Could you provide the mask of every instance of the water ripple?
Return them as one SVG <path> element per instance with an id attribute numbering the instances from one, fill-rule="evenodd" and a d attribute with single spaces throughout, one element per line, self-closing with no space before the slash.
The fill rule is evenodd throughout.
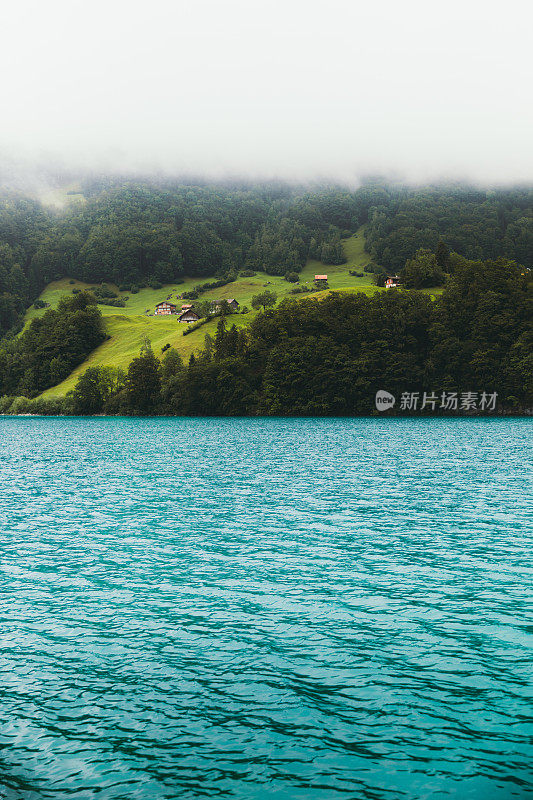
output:
<path id="1" fill-rule="evenodd" d="M 158 800 L 181 798 L 222 798 L 296 800 L 420 800 L 459 797 L 463 800 L 499 800 L 533 797 L 531 687 L 533 646 L 531 461 L 529 420 L 333 420 L 51 419 L 0 418 L 2 457 L 0 514 L 2 555 L 0 666 L 0 798 L 7 800 Z"/>

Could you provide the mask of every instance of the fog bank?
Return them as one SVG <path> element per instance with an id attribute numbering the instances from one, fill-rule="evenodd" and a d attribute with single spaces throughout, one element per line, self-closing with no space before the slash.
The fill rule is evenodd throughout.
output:
<path id="1" fill-rule="evenodd" d="M 338 179 L 352 183 L 368 172 L 391 173 L 414 181 L 456 178 L 492 183 L 533 180 L 533 128 L 532 79 L 529 38 L 533 16 L 528 3 L 512 0 L 504 4 L 452 1 L 442 6 L 416 0 L 370 4 L 347 0 L 253 3 L 240 0 L 183 0 L 168 2 L 50 0 L 46 3 L 23 0 L 17 4 L 4 4 L 0 13 L 2 28 L 0 103 L 4 111 L 0 133 L 0 159 L 22 164 L 57 165 L 58 169 L 186 173 L 222 177 L 234 175 L 296 179 Z"/>

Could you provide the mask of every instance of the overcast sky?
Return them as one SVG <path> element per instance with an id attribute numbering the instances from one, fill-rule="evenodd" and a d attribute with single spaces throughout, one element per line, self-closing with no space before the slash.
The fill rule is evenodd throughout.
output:
<path id="1" fill-rule="evenodd" d="M 298 178 L 338 178 L 352 181 L 363 173 L 391 171 L 411 179 L 455 177 L 491 182 L 533 180 L 532 7 L 531 1 L 452 0 L 319 0 L 142 0 L 5 0 L 1 3 L 0 90 L 0 153 L 18 157 L 56 159 L 85 167 L 161 169 L 220 175 L 231 173 Z"/>

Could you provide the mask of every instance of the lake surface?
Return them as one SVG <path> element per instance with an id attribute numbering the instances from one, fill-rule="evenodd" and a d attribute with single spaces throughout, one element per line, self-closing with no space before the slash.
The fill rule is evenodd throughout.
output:
<path id="1" fill-rule="evenodd" d="M 445 798 L 498 800 L 533 797 L 531 688 L 533 632 L 532 595 L 531 422 L 525 419 L 423 420 L 338 419 L 328 420 L 64 419 L 0 418 L 2 587 L 0 719 L 0 797 L 9 800 L 157 800 L 175 798 L 410 800 Z"/>

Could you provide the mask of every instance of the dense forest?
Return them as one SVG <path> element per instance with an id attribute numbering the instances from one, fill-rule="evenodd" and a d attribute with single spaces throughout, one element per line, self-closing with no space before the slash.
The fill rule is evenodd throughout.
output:
<path id="1" fill-rule="evenodd" d="M 373 203 L 368 210 L 366 235 L 368 248 L 375 260 L 390 271 L 399 271 L 418 249 L 425 248 L 435 251 L 440 240 L 444 241 L 449 250 L 454 251 L 469 259 L 493 259 L 504 256 L 532 268 L 533 250 L 533 194 L 531 189 L 489 191 L 464 187 L 450 188 L 384 190 L 381 203 Z"/>
<path id="2" fill-rule="evenodd" d="M 172 350 L 159 365 L 148 344 L 130 370 L 151 363 L 157 379 L 143 401 L 133 390 L 133 377 L 110 370 L 84 378 L 102 385 L 88 405 L 75 394 L 64 408 L 107 413 L 274 414 L 362 413 L 368 411 L 375 386 L 397 390 L 429 385 L 492 388 L 513 405 L 529 402 L 532 351 L 526 290 L 533 258 L 532 190 L 523 188 L 489 190 L 453 186 L 418 189 L 371 182 L 352 192 L 340 187 L 316 189 L 274 183 L 265 185 L 187 184 L 164 181 L 148 183 L 107 180 L 85 182 L 82 199 L 62 211 L 46 209 L 35 200 L 5 192 L 0 200 L 0 395 L 33 397 L 66 377 L 104 338 L 102 322 L 93 297 L 83 294 L 63 300 L 57 310 L 48 310 L 19 336 L 24 312 L 47 283 L 66 276 L 94 283 L 109 281 L 127 288 L 181 280 L 182 276 L 212 276 L 226 282 L 242 271 L 260 269 L 277 276 L 298 273 L 309 257 L 334 265 L 345 260 L 341 240 L 365 224 L 367 246 L 378 285 L 387 272 L 400 272 L 405 288 L 421 288 L 446 282 L 443 296 L 434 303 L 422 294 L 392 292 L 369 299 L 363 295 L 331 296 L 322 301 L 283 302 L 278 308 L 260 315 L 246 332 L 236 330 L 223 315 L 216 337 L 186 366 Z"/>

